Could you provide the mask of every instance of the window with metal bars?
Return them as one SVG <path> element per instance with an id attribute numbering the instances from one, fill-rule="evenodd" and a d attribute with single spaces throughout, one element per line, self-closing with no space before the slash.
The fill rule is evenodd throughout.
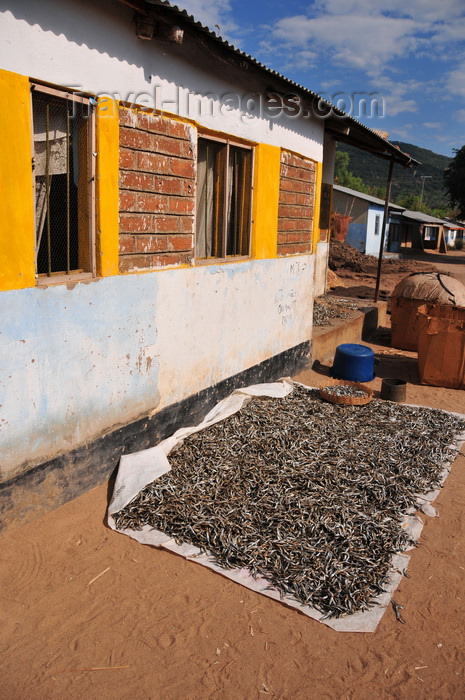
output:
<path id="1" fill-rule="evenodd" d="M 250 249 L 251 204 L 253 152 L 252 148 L 223 141 L 204 138 L 198 138 L 196 205 L 196 258 L 224 258 L 230 256 L 248 256 Z"/>
<path id="2" fill-rule="evenodd" d="M 94 135 L 92 106 L 89 100 L 80 96 L 33 84 L 31 84 L 33 124 L 33 166 L 35 209 L 35 243 L 37 275 L 50 277 L 58 274 L 95 273 L 94 236 L 94 182 L 92 150 Z"/>

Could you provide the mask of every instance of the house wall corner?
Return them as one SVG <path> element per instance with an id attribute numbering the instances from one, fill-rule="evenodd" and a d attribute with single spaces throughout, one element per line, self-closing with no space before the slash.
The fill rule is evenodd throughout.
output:
<path id="1" fill-rule="evenodd" d="M 27 77 L 11 72 L 0 70 L 0 212 L 1 231 L 0 242 L 0 291 L 27 288 L 35 285 L 34 234 L 34 215 L 31 164 L 32 153 L 31 144 L 31 110 L 30 85 Z"/>

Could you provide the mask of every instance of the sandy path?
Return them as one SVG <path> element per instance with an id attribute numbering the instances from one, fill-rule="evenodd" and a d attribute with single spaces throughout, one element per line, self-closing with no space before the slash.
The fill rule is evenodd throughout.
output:
<path id="1" fill-rule="evenodd" d="M 103 486 L 1 538 L 1 599 L 0 652 L 2 656 L 1 698 L 8 700 L 63 699 L 143 699 L 214 698 L 220 700 L 251 698 L 425 698 L 463 698 L 465 694 L 465 655 L 463 645 L 465 586 L 465 458 L 459 455 L 437 502 L 440 518 L 428 519 L 418 549 L 412 553 L 409 579 L 405 578 L 394 598 L 404 606 L 405 625 L 398 623 L 389 608 L 375 634 L 339 634 L 276 602 L 271 601 L 182 558 L 141 545 L 131 539 L 108 530 L 104 523 L 107 487 Z M 465 412 L 465 392 L 412 385 L 408 386 L 408 401 Z M 325 376 L 308 370 L 297 378 L 311 385 L 324 384 Z M 414 364 L 406 364 L 403 369 L 415 380 Z M 386 360 L 384 371 L 392 373 L 394 359 Z M 128 667 L 105 670 L 78 670 L 97 667 Z M 378 389 L 380 378 L 372 384 Z"/>
<path id="2" fill-rule="evenodd" d="M 465 285 L 465 250 L 457 251 L 453 250 L 445 254 L 441 254 L 433 252 L 412 254 L 406 255 L 406 261 L 411 263 L 415 261 L 421 263 L 435 266 L 438 272 L 452 275 Z M 369 274 L 352 271 L 348 269 L 340 269 L 336 271 L 340 279 L 346 286 L 348 290 L 339 289 L 339 296 L 357 296 L 373 299 L 376 280 L 376 274 Z M 389 267 L 383 264 L 380 283 L 381 299 L 386 299 L 392 292 L 398 283 L 411 273 L 407 271 L 401 272 L 391 272 Z M 420 265 L 418 271 L 423 271 Z"/>
<path id="3" fill-rule="evenodd" d="M 439 272 L 446 273 L 451 275 L 460 281 L 465 285 L 465 251 L 452 250 L 445 254 L 427 252 L 413 256 L 415 260 L 435 265 Z"/>

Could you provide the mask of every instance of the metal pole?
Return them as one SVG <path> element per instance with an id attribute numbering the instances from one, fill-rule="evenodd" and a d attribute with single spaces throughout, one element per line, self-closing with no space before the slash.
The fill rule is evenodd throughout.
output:
<path id="1" fill-rule="evenodd" d="M 66 227 L 67 236 L 66 237 L 67 244 L 66 251 L 67 260 L 66 267 L 67 274 L 70 274 L 70 117 L 68 108 L 68 104 L 66 104 L 67 116 L 67 128 L 66 151 L 66 176 L 67 174 L 66 182 L 67 194 Z"/>
<path id="2" fill-rule="evenodd" d="M 420 199 L 420 204 L 424 203 L 423 202 L 424 187 L 425 183 L 425 179 L 430 179 L 433 177 L 424 175 L 419 177 L 422 179 L 422 187 Z"/>
<path id="3" fill-rule="evenodd" d="M 377 275 L 374 300 L 376 304 L 378 300 L 380 283 L 382 259 L 384 248 L 385 236 L 388 218 L 388 213 L 392 179 L 394 160 L 390 161 L 384 208 L 382 228 L 378 261 Z"/>
<path id="4" fill-rule="evenodd" d="M 51 237 L 50 214 L 50 137 L 50 112 L 49 108 L 50 106 L 47 102 L 46 109 L 46 163 L 45 167 L 46 189 L 47 217 L 47 275 L 51 277 Z"/>

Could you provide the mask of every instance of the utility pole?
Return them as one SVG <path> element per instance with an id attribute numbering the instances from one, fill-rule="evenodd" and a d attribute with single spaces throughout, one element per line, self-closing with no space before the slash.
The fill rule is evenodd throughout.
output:
<path id="1" fill-rule="evenodd" d="M 379 252 L 377 272 L 374 300 L 377 304 L 379 294 L 381 274 L 382 260 L 384 250 L 384 246 L 387 224 L 388 224 L 389 210 L 389 203 L 391 192 L 392 176 L 393 172 L 394 160 L 391 160 L 389 166 L 388 178 L 387 183 L 385 200 L 383 218 L 381 236 Z"/>
<path id="2" fill-rule="evenodd" d="M 433 177 L 431 176 L 424 175 L 419 177 L 422 179 L 422 186 L 420 200 L 420 204 L 424 203 L 423 202 L 423 197 L 424 189 L 425 179 L 430 179 Z"/>

